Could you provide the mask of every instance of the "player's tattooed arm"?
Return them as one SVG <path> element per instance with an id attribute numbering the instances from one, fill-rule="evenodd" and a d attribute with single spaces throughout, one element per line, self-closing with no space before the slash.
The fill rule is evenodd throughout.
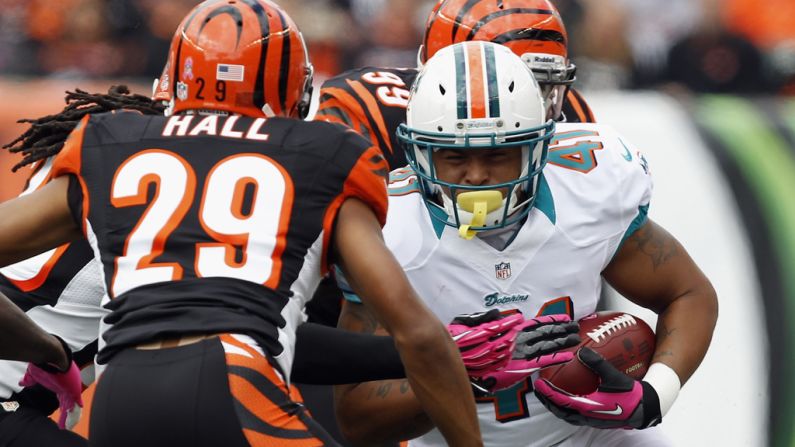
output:
<path id="1" fill-rule="evenodd" d="M 657 335 L 657 345 L 653 359 L 664 363 L 676 371 L 682 383 L 686 382 L 701 362 L 710 343 L 718 312 L 718 304 L 716 292 L 709 281 L 677 239 L 656 223 L 650 220 L 626 240 L 602 273 L 604 278 L 621 294 L 635 303 L 652 310 L 658 314 Z"/>
<path id="2" fill-rule="evenodd" d="M 674 328 L 670 328 L 666 325 L 665 321 L 661 319 L 656 327 L 657 345 L 661 346 L 665 346 L 667 339 L 677 330 Z M 669 350 L 663 350 L 657 349 L 653 356 L 652 362 L 661 362 L 665 363 L 667 357 L 672 357 L 674 353 Z"/>
<path id="3" fill-rule="evenodd" d="M 677 256 L 679 244 L 670 234 L 655 224 L 650 225 L 645 225 L 635 232 L 625 243 L 634 246 L 634 248 L 648 257 L 652 264 L 654 270 Z"/>
<path id="4" fill-rule="evenodd" d="M 342 271 L 352 289 L 362 300 L 379 321 L 391 334 L 412 387 L 413 394 L 396 395 L 382 401 L 367 400 L 368 389 L 357 384 L 335 387 L 335 401 L 340 428 L 348 439 L 362 445 L 371 445 L 396 439 L 384 439 L 385 434 L 389 435 L 422 412 L 427 413 L 451 445 L 482 445 L 474 399 L 470 394 L 470 384 L 458 350 L 445 327 L 417 296 L 397 261 L 385 245 L 376 216 L 368 206 L 354 198 L 345 201 L 340 209 L 334 236 L 334 245 Z M 355 320 L 361 329 L 372 330 L 372 323 L 360 316 Z M 344 327 L 351 322 L 346 316 L 340 324 Z M 457 405 L 449 406 L 450 401 L 456 401 Z M 439 369 L 444 369 L 446 374 L 439 374 Z"/>
<path id="5" fill-rule="evenodd" d="M 343 305 L 338 324 L 338 327 L 351 331 L 369 334 L 374 334 L 377 332 L 384 335 L 387 332 L 379 324 L 374 314 L 363 304 L 346 301 Z"/>
<path id="6" fill-rule="evenodd" d="M 357 417 L 359 421 L 367 420 L 366 434 L 345 432 L 347 439 L 359 440 L 361 445 L 395 445 L 400 441 L 417 437 L 426 433 L 434 427 L 432 422 L 422 409 L 407 379 L 400 379 L 359 383 L 354 385 L 335 387 L 335 399 L 341 400 L 348 399 L 358 399 L 361 404 L 357 405 L 362 417 L 351 414 L 342 417 Z M 365 428 L 359 424 L 348 426 L 357 427 Z M 377 436 L 372 435 L 377 432 Z"/>
<path id="7" fill-rule="evenodd" d="M 388 446 L 395 445 L 398 441 L 420 436 L 433 428 L 433 423 L 422 409 L 407 379 L 364 382 L 356 384 L 335 386 L 335 400 L 357 399 L 361 404 L 356 406 L 363 412 L 370 415 L 379 414 L 384 416 L 378 429 L 379 439 L 350 433 L 348 437 L 354 439 L 361 438 L 366 439 L 365 444 L 370 445 Z M 376 333 L 381 334 L 386 332 L 366 306 L 362 304 L 346 301 L 343 305 L 338 327 L 347 330 L 372 334 Z M 348 415 L 354 419 L 359 416 Z M 390 411 L 382 411 L 388 407 Z"/>

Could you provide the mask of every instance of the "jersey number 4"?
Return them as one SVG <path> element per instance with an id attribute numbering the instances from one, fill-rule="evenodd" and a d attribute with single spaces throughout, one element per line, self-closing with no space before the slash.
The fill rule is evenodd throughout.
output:
<path id="1" fill-rule="evenodd" d="M 576 138 L 589 137 L 599 137 L 598 132 L 594 131 L 579 130 L 577 131 L 563 132 L 556 134 L 550 143 L 548 158 L 548 163 L 579 172 L 587 173 L 597 167 L 597 161 L 594 151 L 604 149 L 601 142 L 589 140 L 582 140 L 565 146 L 563 142 Z"/>
<path id="2" fill-rule="evenodd" d="M 230 277 L 262 284 L 275 288 L 281 268 L 280 257 L 285 241 L 277 235 L 287 227 L 293 194 L 292 182 L 286 172 L 269 158 L 262 155 L 250 153 L 231 156 L 220 161 L 209 171 L 202 194 L 198 215 L 200 225 L 216 242 L 196 243 L 195 272 L 198 277 Z M 151 149 L 139 153 L 125 161 L 116 171 L 111 188 L 111 204 L 117 208 L 146 205 L 148 190 L 153 183 L 157 192 L 126 240 L 123 255 L 118 257 L 111 285 L 113 296 L 117 296 L 133 288 L 157 282 L 180 280 L 184 269 L 177 263 L 153 262 L 164 250 L 167 239 L 182 221 L 193 203 L 196 192 L 196 176 L 192 167 L 178 154 L 159 149 Z M 243 203 L 248 191 L 253 191 L 250 208 L 244 210 Z M 242 257 L 236 257 L 236 248 L 242 248 Z"/>

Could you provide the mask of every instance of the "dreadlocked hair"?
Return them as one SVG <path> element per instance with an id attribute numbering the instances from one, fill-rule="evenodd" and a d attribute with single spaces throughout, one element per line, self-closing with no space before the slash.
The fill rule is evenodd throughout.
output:
<path id="1" fill-rule="evenodd" d="M 63 147 L 67 137 L 85 115 L 107 112 L 122 109 L 136 110 L 146 115 L 164 115 L 165 105 L 140 94 L 131 94 L 126 85 L 118 85 L 110 87 L 107 94 L 93 94 L 77 89 L 73 92 L 67 91 L 65 98 L 66 105 L 60 113 L 46 116 L 35 119 L 20 119 L 17 123 L 30 123 L 30 128 L 11 142 L 2 147 L 13 153 L 21 152 L 24 156 L 22 160 L 13 167 L 12 171 L 16 172 L 20 168 L 57 154 Z"/>

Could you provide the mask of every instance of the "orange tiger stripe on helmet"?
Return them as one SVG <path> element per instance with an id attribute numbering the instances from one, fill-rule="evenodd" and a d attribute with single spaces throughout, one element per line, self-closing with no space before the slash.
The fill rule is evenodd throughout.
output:
<path id="1" fill-rule="evenodd" d="M 481 40 L 504 44 L 510 48 L 518 55 L 529 52 L 556 54 L 567 57 L 567 34 L 557 9 L 547 0 L 439 0 L 426 22 L 426 29 L 420 59 L 424 62 L 442 48 L 455 43 L 473 40 Z"/>
<path id="2" fill-rule="evenodd" d="M 268 0 L 208 0 L 195 7 L 178 28 L 173 38 L 167 62 L 153 94 L 154 100 L 173 101 L 173 111 L 204 109 L 216 110 L 253 116 L 282 116 L 303 117 L 308 109 L 311 90 L 312 69 L 304 41 L 292 19 L 279 7 Z"/>

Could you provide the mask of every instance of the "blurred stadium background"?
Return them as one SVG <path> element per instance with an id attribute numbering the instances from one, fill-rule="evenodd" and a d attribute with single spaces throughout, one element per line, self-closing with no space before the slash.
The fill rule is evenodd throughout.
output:
<path id="1" fill-rule="evenodd" d="M 795 0 L 555 0 L 569 29 L 571 57 L 578 66 L 577 86 L 585 95 L 599 121 L 614 126 L 645 153 L 655 176 L 656 189 L 651 214 L 685 244 L 716 286 L 721 302 L 721 312 L 712 346 L 701 368 L 686 386 L 663 426 L 679 446 L 795 446 L 795 324 L 795 259 L 795 82 Z M 196 0 L 0 0 L 0 142 L 9 142 L 26 128 L 16 120 L 56 112 L 62 107 L 65 89 L 104 91 L 113 83 L 127 83 L 137 93 L 148 94 L 163 65 L 173 29 Z M 318 81 L 349 68 L 365 65 L 414 66 L 424 20 L 433 3 L 429 0 L 279 0 L 297 22 L 308 41 Z M 18 194 L 26 171 L 10 174 L 17 157 L 0 151 L 0 201 Z M 655 317 L 612 294 L 606 306 L 631 309 L 653 323 Z"/>

